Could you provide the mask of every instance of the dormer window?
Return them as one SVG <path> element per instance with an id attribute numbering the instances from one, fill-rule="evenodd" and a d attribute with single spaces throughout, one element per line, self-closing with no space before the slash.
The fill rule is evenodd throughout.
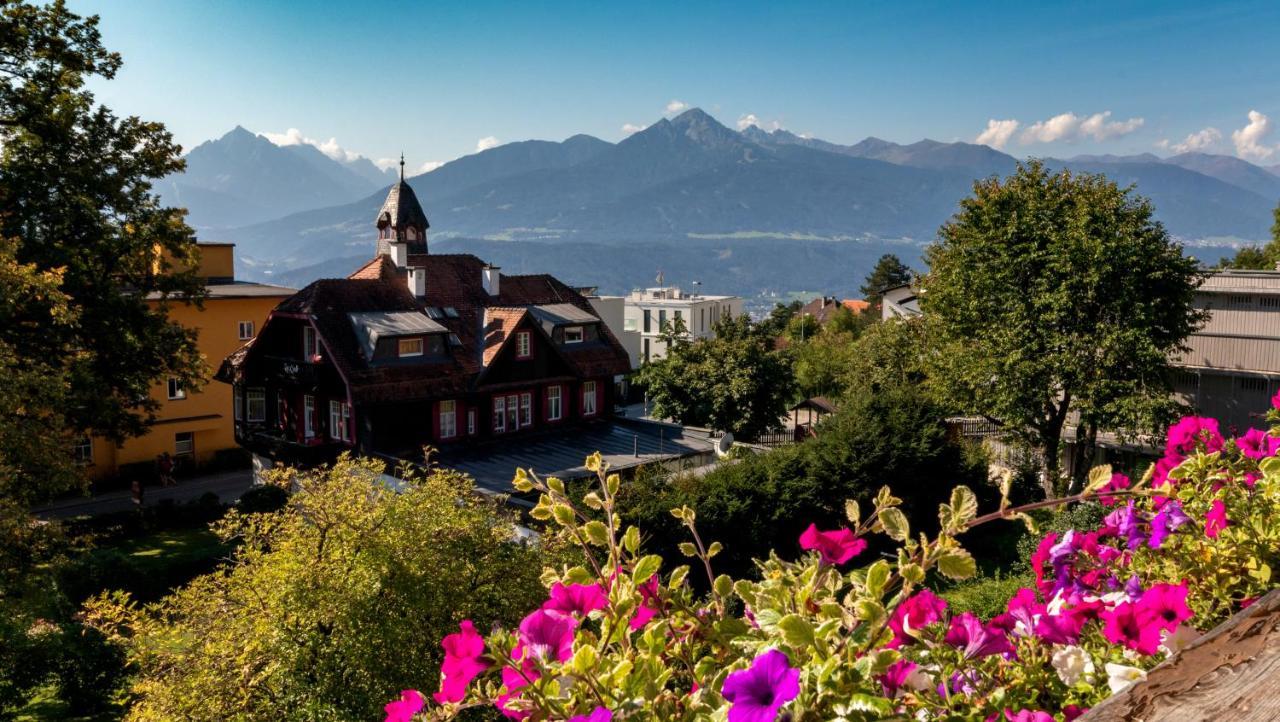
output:
<path id="1" fill-rule="evenodd" d="M 303 359 L 309 362 L 318 358 L 320 354 L 319 350 L 317 334 L 314 328 L 310 326 L 304 326 L 303 331 Z"/>
<path id="2" fill-rule="evenodd" d="M 398 356 L 402 358 L 411 357 L 418 357 L 423 355 L 423 338 L 412 338 L 408 339 L 398 339 Z"/>
<path id="3" fill-rule="evenodd" d="M 521 331 L 516 334 L 516 359 L 527 359 L 532 356 L 531 341 L 531 332 L 527 331 Z"/>
<path id="4" fill-rule="evenodd" d="M 564 344 L 582 343 L 584 339 L 584 329 L 580 326 L 569 326 L 564 329 Z"/>

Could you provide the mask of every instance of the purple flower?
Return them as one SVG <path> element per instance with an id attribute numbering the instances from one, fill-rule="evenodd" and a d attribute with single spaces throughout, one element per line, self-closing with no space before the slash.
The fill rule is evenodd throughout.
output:
<path id="1" fill-rule="evenodd" d="M 1129 549 L 1134 550 L 1140 547 L 1146 540 L 1141 528 L 1141 518 L 1136 511 L 1135 503 L 1131 498 L 1123 508 L 1112 512 L 1105 517 L 1104 524 L 1106 528 L 1114 529 L 1116 535 L 1125 538 Z"/>
<path id="2" fill-rule="evenodd" d="M 970 612 L 965 612 L 952 618 L 950 626 L 945 636 L 945 641 L 949 644 L 963 649 L 965 658 L 980 658 L 995 654 L 1006 654 L 1014 651 L 1005 634 L 1001 630 L 985 627 L 979 619 Z"/>
<path id="3" fill-rule="evenodd" d="M 729 722 L 774 722 L 780 708 L 799 694 L 799 670 L 791 667 L 785 654 L 777 650 L 770 650 L 755 658 L 750 668 L 736 671 L 728 675 L 723 684 L 721 694 L 731 705 L 728 715 Z"/>
<path id="4" fill-rule="evenodd" d="M 1153 549 L 1160 549 L 1167 536 L 1191 520 L 1181 508 L 1179 501 L 1171 500 L 1163 505 L 1160 510 L 1153 518 L 1151 524 L 1151 533 L 1148 542 L 1148 546 Z"/>
<path id="5" fill-rule="evenodd" d="M 543 660 L 550 659 L 563 662 L 572 657 L 572 644 L 578 621 L 572 617 L 561 612 L 543 609 L 539 609 L 526 616 L 519 625 L 519 638 L 524 647 L 530 654 Z"/>
<path id="6" fill-rule="evenodd" d="M 1023 709 L 1014 714 L 1010 709 L 1005 709 L 1003 713 L 1004 719 L 1008 722 L 1054 722 L 1054 717 L 1044 711 L 1030 710 Z"/>
<path id="7" fill-rule="evenodd" d="M 902 658 L 887 667 L 886 672 L 878 677 L 882 685 L 884 695 L 891 699 L 895 697 L 917 666 L 914 662 Z"/>

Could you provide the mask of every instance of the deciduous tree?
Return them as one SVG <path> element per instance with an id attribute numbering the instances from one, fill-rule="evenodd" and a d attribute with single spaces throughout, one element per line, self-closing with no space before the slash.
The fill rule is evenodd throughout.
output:
<path id="1" fill-rule="evenodd" d="M 1099 429 L 1125 433 L 1161 430 L 1175 409 L 1170 399 L 1170 358 L 1205 318 L 1191 303 L 1201 277 L 1197 265 L 1153 218 L 1151 203 L 1099 175 L 1048 172 L 1040 162 L 1030 162 L 1007 178 L 976 181 L 973 196 L 962 200 L 960 212 L 940 230 L 940 238 L 925 254 L 930 265 L 921 296 L 931 338 L 940 347 L 928 357 L 936 366 L 936 380 L 967 409 L 996 419 L 1043 452 L 1049 487 L 1058 480 L 1064 432 L 1069 423 L 1078 426 L 1079 449 L 1089 450 Z"/>

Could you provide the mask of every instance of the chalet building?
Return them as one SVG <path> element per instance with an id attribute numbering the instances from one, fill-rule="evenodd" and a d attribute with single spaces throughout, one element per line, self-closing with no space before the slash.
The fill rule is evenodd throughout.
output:
<path id="1" fill-rule="evenodd" d="M 226 358 L 218 377 L 233 386 L 237 439 L 257 454 L 288 463 L 309 464 L 327 461 L 343 450 L 407 457 L 429 444 L 445 450 L 482 441 L 521 436 L 540 431 L 603 422 L 612 416 L 615 380 L 630 369 L 628 354 L 582 294 L 548 275 L 506 275 L 471 254 L 431 255 L 427 243 L 428 220 L 412 189 L 405 182 L 402 178 L 390 191 L 376 219 L 376 257 L 345 279 L 320 279 L 283 301 L 272 311 L 257 337 Z"/>

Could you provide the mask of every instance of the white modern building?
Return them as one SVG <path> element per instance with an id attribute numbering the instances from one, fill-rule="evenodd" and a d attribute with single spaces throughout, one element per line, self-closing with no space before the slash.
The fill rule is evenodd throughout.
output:
<path id="1" fill-rule="evenodd" d="M 638 368 L 641 355 L 641 334 L 626 325 L 626 296 L 600 296 L 593 287 L 589 289 L 578 289 L 588 300 L 593 309 L 623 346 L 629 355 L 632 369 Z"/>
<path id="2" fill-rule="evenodd" d="M 666 353 L 666 343 L 661 339 L 662 329 L 678 319 L 682 321 L 690 339 L 708 338 L 712 336 L 714 326 L 724 315 L 737 316 L 743 314 L 743 299 L 736 296 L 704 295 L 697 293 L 688 293 L 677 287 L 655 287 L 635 290 L 626 298 L 624 330 L 640 333 L 639 358 L 632 361 L 637 364 L 660 358 Z"/>

